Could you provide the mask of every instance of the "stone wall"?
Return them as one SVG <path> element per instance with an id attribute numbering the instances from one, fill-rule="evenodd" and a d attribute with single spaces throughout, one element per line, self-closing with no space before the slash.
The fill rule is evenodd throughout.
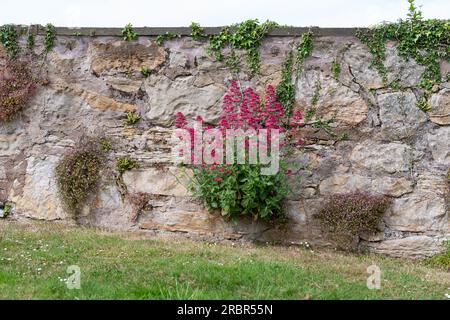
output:
<path id="1" fill-rule="evenodd" d="M 58 160 L 65 151 L 76 143 L 82 134 L 104 134 L 113 140 L 113 150 L 98 193 L 90 199 L 78 220 L 80 224 L 122 230 L 143 230 L 154 233 L 180 234 L 203 238 L 272 241 L 298 243 L 305 241 L 318 245 L 326 245 L 327 241 L 312 217 L 328 195 L 359 189 L 382 193 L 393 197 L 393 203 L 384 217 L 380 234 L 362 237 L 361 244 L 376 251 L 396 256 L 422 257 L 439 251 L 441 241 L 449 236 L 447 172 L 450 164 L 450 82 L 435 87 L 429 101 L 433 109 L 425 113 L 416 106 L 418 95 L 417 85 L 424 69 L 413 61 L 406 61 L 397 56 L 394 44 L 388 44 L 386 64 L 389 80 L 397 80 L 404 90 L 394 90 L 385 86 L 376 71 L 370 69 L 371 54 L 348 30 L 322 30 L 314 41 L 314 51 L 305 63 L 304 71 L 295 77 L 296 103 L 304 110 L 310 107 L 317 81 L 322 83 L 316 113 L 325 118 L 335 116 L 334 128 L 335 136 L 308 126 L 301 132 L 306 143 L 292 159 L 304 167 L 297 173 L 303 178 L 285 204 L 289 220 L 287 226 L 275 227 L 243 219 L 234 225 L 204 210 L 198 200 L 191 198 L 183 185 L 175 178 L 179 170 L 170 161 L 170 144 L 171 128 L 175 113 L 181 111 L 188 116 L 202 115 L 206 121 L 216 122 L 221 109 L 221 102 L 232 74 L 222 63 L 216 61 L 206 53 L 206 44 L 184 37 L 168 41 L 161 47 L 155 43 L 155 35 L 141 36 L 137 41 L 126 42 L 117 37 L 120 30 L 98 29 L 95 38 L 87 35 L 70 36 L 74 30 L 59 29 L 56 48 L 48 55 L 45 67 L 49 83 L 41 87 L 26 110 L 12 122 L 0 126 L 0 200 L 7 199 L 15 204 L 13 217 L 72 221 L 62 209 L 57 196 L 53 171 Z M 261 50 L 261 74 L 251 78 L 244 65 L 238 79 L 243 86 L 251 85 L 261 91 L 268 82 L 275 85 L 280 81 L 282 63 L 292 45 L 298 41 L 298 34 L 287 32 L 275 32 L 264 40 Z M 122 186 L 118 186 L 114 178 L 114 159 L 121 155 L 129 155 L 138 161 L 140 168 L 124 173 Z M 143 192 L 149 195 L 149 206 L 139 215 L 123 194 L 125 188 L 130 193 Z M 132 127 L 124 126 L 124 112 L 133 110 L 142 114 L 142 120 Z M 340 63 L 342 70 L 337 80 L 331 75 L 331 64 L 335 59 Z M 147 79 L 139 73 L 142 67 L 150 68 L 153 72 Z M 450 70 L 450 65 L 442 63 L 443 74 Z M 5 57 L 4 50 L 0 49 L 1 62 Z"/>

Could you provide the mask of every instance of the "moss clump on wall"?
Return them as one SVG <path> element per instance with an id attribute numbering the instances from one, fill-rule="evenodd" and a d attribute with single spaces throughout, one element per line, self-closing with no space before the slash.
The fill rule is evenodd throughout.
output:
<path id="1" fill-rule="evenodd" d="M 80 143 L 61 158 L 56 167 L 55 172 L 59 194 L 65 210 L 75 216 L 79 214 L 89 196 L 95 193 L 100 179 L 100 173 L 104 159 L 104 152 L 102 147 L 103 143 L 99 140 L 90 138 L 83 138 Z"/>

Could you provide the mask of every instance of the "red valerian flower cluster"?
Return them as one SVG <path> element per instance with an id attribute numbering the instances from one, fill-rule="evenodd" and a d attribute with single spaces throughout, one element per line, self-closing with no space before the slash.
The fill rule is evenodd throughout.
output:
<path id="1" fill-rule="evenodd" d="M 211 155 L 215 160 L 208 165 L 205 159 L 195 162 L 194 154 L 205 150 L 211 146 L 212 141 L 201 141 L 201 148 L 194 146 L 196 130 L 218 129 L 218 136 L 227 137 L 228 130 L 240 130 L 246 135 L 250 132 L 259 136 L 265 129 L 266 136 L 258 139 L 258 150 L 272 154 L 275 143 L 279 140 L 273 136 L 276 132 L 284 134 L 284 142 L 280 141 L 279 148 L 294 142 L 296 133 L 304 124 L 300 111 L 294 111 L 291 117 L 287 117 L 282 104 L 278 102 L 274 88 L 270 84 L 266 89 L 264 100 L 250 87 L 242 91 L 236 81 L 231 81 L 229 89 L 223 100 L 223 109 L 217 126 L 203 126 L 203 119 L 198 115 L 191 126 L 185 116 L 180 112 L 176 114 L 175 127 L 182 129 L 186 129 L 189 133 L 178 138 L 191 141 L 191 163 L 195 163 L 191 183 L 191 190 L 202 199 L 206 207 L 211 211 L 220 210 L 222 215 L 233 219 L 242 215 L 251 215 L 255 219 L 275 220 L 283 217 L 283 201 L 290 189 L 287 179 L 292 173 L 282 159 L 276 158 L 279 163 L 281 169 L 270 175 L 262 175 L 261 170 L 263 163 L 254 164 L 249 161 L 250 148 L 255 139 L 245 138 L 245 164 L 234 163 L 222 164 L 223 160 L 216 163 L 215 154 L 220 151 L 212 150 Z M 223 141 L 220 147 L 224 148 Z M 224 154 L 219 154 L 219 159 Z"/>
<path id="2" fill-rule="evenodd" d="M 259 95 L 249 86 L 243 93 L 240 89 L 236 81 L 232 79 L 227 93 L 223 99 L 223 108 L 217 128 L 224 133 L 228 129 L 241 129 L 245 131 L 248 129 L 253 129 L 257 131 L 260 129 L 267 129 L 267 141 L 270 145 L 270 130 L 276 129 L 283 133 L 287 141 L 292 141 L 299 129 L 305 125 L 300 110 L 295 110 L 290 118 L 286 117 L 283 106 L 277 99 L 275 89 L 271 84 L 266 87 L 264 104 L 262 103 Z M 176 128 L 182 128 L 188 130 L 191 134 L 191 147 L 194 148 L 193 134 L 194 128 L 189 126 L 186 118 L 183 113 L 179 112 L 176 115 L 175 124 Z M 203 120 L 200 116 L 196 116 L 195 121 L 202 124 Z M 203 128 L 204 131 L 215 127 L 209 125 Z M 293 141 L 296 145 L 302 143 L 302 141 Z M 248 149 L 248 140 L 245 145 Z"/>

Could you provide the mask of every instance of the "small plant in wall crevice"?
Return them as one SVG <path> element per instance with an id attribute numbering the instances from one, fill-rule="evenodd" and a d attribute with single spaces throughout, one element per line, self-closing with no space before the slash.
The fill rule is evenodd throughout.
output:
<path id="1" fill-rule="evenodd" d="M 117 171 L 121 174 L 122 174 L 127 171 L 132 170 L 136 168 L 138 168 L 138 164 L 135 160 L 128 156 L 121 156 L 116 159 L 116 163 Z"/>

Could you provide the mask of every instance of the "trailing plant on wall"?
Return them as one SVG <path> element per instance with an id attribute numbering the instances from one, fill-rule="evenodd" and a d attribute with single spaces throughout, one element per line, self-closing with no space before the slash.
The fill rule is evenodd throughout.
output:
<path id="1" fill-rule="evenodd" d="M 5 25 L 0 28 L 0 42 L 5 48 L 10 57 L 14 57 L 19 53 L 20 49 L 19 45 L 18 44 L 18 38 L 19 36 L 15 26 L 11 25 Z"/>
<path id="2" fill-rule="evenodd" d="M 190 166 L 193 171 L 190 188 L 195 195 L 202 199 L 207 209 L 221 212 L 222 216 L 233 219 L 239 216 L 249 215 L 255 219 L 272 220 L 283 217 L 283 210 L 282 203 L 289 190 L 287 176 L 291 174 L 284 161 L 280 158 L 280 170 L 272 175 L 261 174 L 261 164 L 250 164 L 248 160 L 250 147 L 257 148 L 249 141 L 245 141 L 245 164 L 222 164 L 220 160 L 214 164 L 203 164 Z M 286 139 L 282 145 L 285 153 L 288 145 L 286 141 L 293 142 L 295 134 L 302 125 L 302 118 L 299 111 L 295 111 L 291 117 L 286 116 L 281 103 L 277 101 L 274 88 L 269 85 L 266 90 L 266 95 L 263 103 L 259 96 L 252 88 L 248 88 L 242 93 L 236 81 L 232 81 L 228 92 L 223 101 L 223 109 L 219 124 L 216 128 L 225 136 L 227 131 L 231 129 L 253 130 L 267 129 L 270 133 L 274 128 L 284 132 Z M 176 117 L 176 127 L 189 130 L 192 141 L 194 128 L 190 126 L 182 113 L 178 113 Z M 267 145 L 270 145 L 271 133 L 267 137 Z M 201 117 L 197 117 L 196 121 L 203 123 Z M 203 129 L 210 129 L 214 126 L 208 126 Z"/>
<path id="3" fill-rule="evenodd" d="M 79 214 L 88 199 L 91 195 L 95 194 L 101 177 L 100 173 L 105 159 L 104 143 L 97 139 L 85 137 L 72 149 L 60 159 L 55 169 L 55 174 L 60 198 L 64 208 L 69 213 L 76 217 Z"/>
<path id="4" fill-rule="evenodd" d="M 255 74 L 259 72 L 260 64 L 260 58 L 259 49 L 263 39 L 273 28 L 277 26 L 277 22 L 267 21 L 260 24 L 258 20 L 253 20 L 247 20 L 241 23 L 235 24 L 225 27 L 217 34 L 206 35 L 198 23 L 192 22 L 191 27 L 192 31 L 191 34 L 194 39 L 198 40 L 203 38 L 209 41 L 208 52 L 216 57 L 217 60 L 224 61 L 229 66 L 233 66 L 236 71 L 236 60 L 237 58 L 235 50 L 243 50 L 246 52 L 247 64 L 251 72 Z M 226 56 L 223 49 L 229 49 L 230 53 Z"/>
<path id="5" fill-rule="evenodd" d="M 292 51 L 289 51 L 287 56 L 283 63 L 282 73 L 282 77 L 281 81 L 277 87 L 276 94 L 277 92 L 277 98 L 283 105 L 285 114 L 288 116 L 292 115 L 295 99 L 295 86 L 293 82 L 293 73 L 295 72 L 300 73 L 303 68 L 303 64 L 306 58 L 311 55 L 313 48 L 313 39 L 314 35 L 311 30 L 301 36 L 299 42 L 295 45 L 296 53 L 295 60 Z"/>
<path id="6" fill-rule="evenodd" d="M 0 122 L 8 122 L 22 110 L 23 110 L 35 92 L 37 79 L 32 75 L 29 61 L 14 59 L 15 60 L 9 59 L 4 66 L 0 67 Z"/>
<path id="7" fill-rule="evenodd" d="M 52 24 L 48 23 L 45 27 L 44 38 L 44 47 L 45 53 L 47 53 L 51 51 L 55 45 L 56 36 L 56 32 L 55 28 Z"/>
<path id="8" fill-rule="evenodd" d="M 396 47 L 400 56 L 406 59 L 414 59 L 417 63 L 426 67 L 419 85 L 422 89 L 431 90 L 434 85 L 440 83 L 442 80 L 439 64 L 439 59 L 450 61 L 450 21 L 433 19 L 429 20 L 423 19 L 421 11 L 416 6 L 414 0 L 408 0 L 410 6 L 407 18 L 394 23 L 384 23 L 373 28 L 365 30 L 358 30 L 357 35 L 361 41 L 367 45 L 373 56 L 372 66 L 377 70 L 386 84 L 387 80 L 387 71 L 384 65 L 385 58 L 386 44 L 388 40 L 394 41 L 397 43 Z"/>
<path id="9" fill-rule="evenodd" d="M 297 55 L 296 59 L 298 72 L 301 72 L 303 64 L 306 58 L 310 56 L 312 52 L 313 48 L 313 36 L 314 36 L 312 31 L 308 31 L 307 33 L 302 34 L 301 38 L 296 47 L 297 51 Z"/>
<path id="10" fill-rule="evenodd" d="M 365 192 L 356 191 L 348 193 L 331 195 L 324 204 L 321 210 L 314 216 L 320 223 L 322 227 L 339 248 L 347 250 L 354 249 L 358 236 L 365 232 L 370 233 L 375 233 L 378 229 L 379 224 L 383 215 L 390 204 L 390 199 L 383 195 L 372 194 Z"/>
<path id="11" fill-rule="evenodd" d="M 167 32 L 163 34 L 157 36 L 156 41 L 156 42 L 159 46 L 163 45 L 165 41 L 170 40 L 176 38 L 180 38 L 181 36 L 181 34 L 177 34 L 169 32 Z"/>

